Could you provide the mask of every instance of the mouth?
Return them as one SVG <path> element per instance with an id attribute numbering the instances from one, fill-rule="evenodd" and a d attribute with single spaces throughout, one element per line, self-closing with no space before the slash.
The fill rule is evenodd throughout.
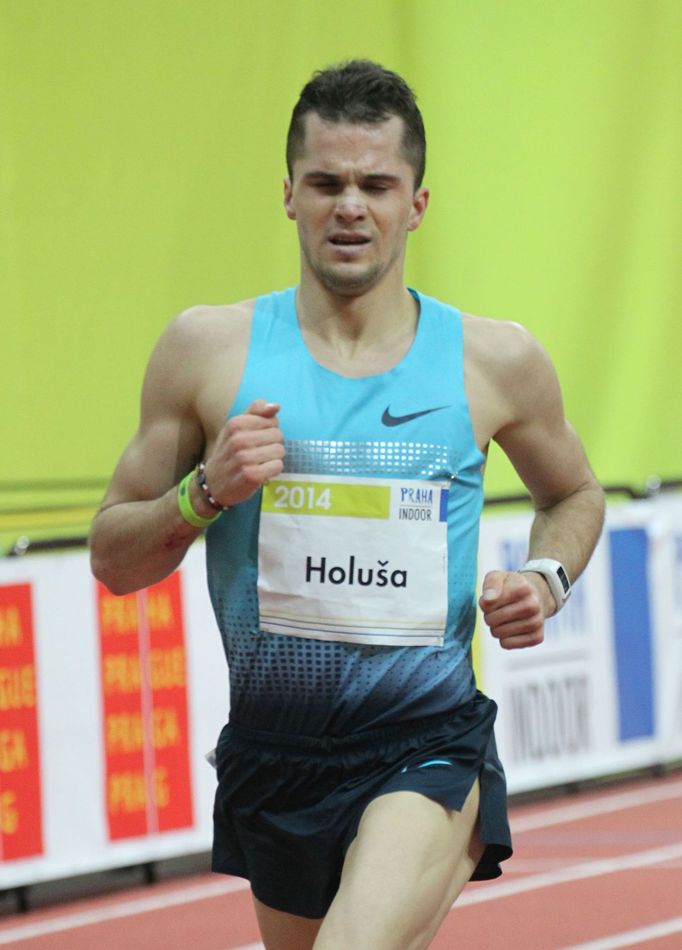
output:
<path id="1" fill-rule="evenodd" d="M 329 243 L 336 247 L 344 248 L 365 246 L 371 240 L 365 235 L 353 233 L 334 233 L 329 238 Z"/>

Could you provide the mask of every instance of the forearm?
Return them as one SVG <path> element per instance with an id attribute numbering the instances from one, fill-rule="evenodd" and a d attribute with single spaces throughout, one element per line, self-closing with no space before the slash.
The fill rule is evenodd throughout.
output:
<path id="1" fill-rule="evenodd" d="M 597 543 L 603 526 L 604 508 L 603 494 L 596 480 L 591 479 L 572 493 L 554 504 L 537 508 L 530 534 L 529 560 L 548 558 L 560 561 L 564 566 L 572 582 L 576 580 L 585 567 Z M 535 646 L 543 641 L 545 620 L 556 612 L 557 605 L 545 577 L 537 572 L 491 571 L 484 578 L 482 595 L 479 602 L 486 623 L 503 648 L 514 649 Z"/>
<path id="2" fill-rule="evenodd" d="M 157 582 L 172 573 L 182 561 L 187 550 L 202 530 L 188 524 L 179 512 L 176 486 L 159 498 L 154 500 L 125 502 L 112 505 L 99 512 L 93 523 L 90 538 L 91 565 L 94 575 L 115 594 L 125 594 Z M 205 514 L 200 508 L 201 501 L 195 501 L 197 513 Z"/>
<path id="3" fill-rule="evenodd" d="M 596 480 L 590 480 L 570 495 L 553 505 L 537 509 L 530 533 L 529 550 L 529 559 L 546 557 L 556 559 L 563 564 L 572 582 L 578 578 L 587 564 L 599 539 L 602 530 L 604 517 L 604 498 L 602 490 Z"/>

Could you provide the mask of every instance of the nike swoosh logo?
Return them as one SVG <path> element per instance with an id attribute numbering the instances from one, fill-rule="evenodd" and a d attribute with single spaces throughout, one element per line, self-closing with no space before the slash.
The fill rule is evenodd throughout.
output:
<path id="1" fill-rule="evenodd" d="M 381 421 L 386 426 L 398 426 L 428 414 L 448 408 L 448 406 L 442 406 L 427 409 L 406 415 L 396 416 L 391 415 L 389 407 L 384 410 Z"/>

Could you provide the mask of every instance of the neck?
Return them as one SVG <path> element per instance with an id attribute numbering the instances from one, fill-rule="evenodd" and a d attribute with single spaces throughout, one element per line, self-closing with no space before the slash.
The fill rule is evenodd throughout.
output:
<path id="1" fill-rule="evenodd" d="M 311 282 L 302 278 L 297 294 L 297 308 L 299 323 L 303 332 L 330 341 L 346 341 L 361 345 L 365 342 L 370 345 L 415 332 L 418 316 L 418 303 L 402 283 L 393 287 L 377 286 L 357 295 L 342 295 L 328 289 L 316 281 Z"/>
<path id="2" fill-rule="evenodd" d="M 316 283 L 312 285 L 302 280 L 297 295 L 297 310 L 299 323 L 304 340 L 310 352 L 321 364 L 346 375 L 359 376 L 382 371 L 396 364 L 410 348 L 415 336 L 419 313 L 418 302 L 403 285 L 390 294 L 383 288 L 377 287 L 357 296 L 341 296 Z"/>

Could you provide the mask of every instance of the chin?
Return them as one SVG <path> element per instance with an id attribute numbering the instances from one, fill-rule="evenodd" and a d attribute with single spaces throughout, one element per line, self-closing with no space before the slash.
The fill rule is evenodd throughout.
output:
<path id="1" fill-rule="evenodd" d="M 370 289 L 376 285 L 380 277 L 380 272 L 378 268 L 374 268 L 358 273 L 340 272 L 335 269 L 322 268 L 316 274 L 325 288 L 341 296 L 356 296 Z"/>

